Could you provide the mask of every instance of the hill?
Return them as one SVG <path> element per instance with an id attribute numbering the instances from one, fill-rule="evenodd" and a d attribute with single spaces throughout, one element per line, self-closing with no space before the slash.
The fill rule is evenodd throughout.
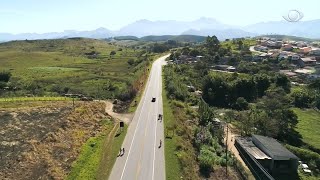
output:
<path id="1" fill-rule="evenodd" d="M 312 42 L 317 40 L 318 39 L 314 39 L 302 37 L 295 36 L 283 35 L 262 35 L 257 37 L 266 37 L 279 39 L 288 40 L 295 41 L 299 41 Z"/>
<path id="2" fill-rule="evenodd" d="M 140 38 L 140 40 L 145 41 L 154 41 L 152 42 L 159 41 L 164 41 L 173 40 L 181 42 L 203 42 L 206 38 L 205 36 L 189 35 L 176 35 L 178 36 L 170 35 L 166 35 L 162 36 L 147 36 Z"/>

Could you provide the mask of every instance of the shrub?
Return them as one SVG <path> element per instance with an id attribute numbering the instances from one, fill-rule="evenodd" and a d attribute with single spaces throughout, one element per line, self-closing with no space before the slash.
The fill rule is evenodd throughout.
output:
<path id="1" fill-rule="evenodd" d="M 2 71 L 4 72 L 0 72 L 0 81 L 4 82 L 8 82 L 10 80 L 11 74 L 10 72 Z"/>
<path id="2" fill-rule="evenodd" d="M 300 148 L 294 146 L 288 145 L 285 146 L 296 155 L 303 161 L 307 162 L 308 164 L 312 170 L 320 169 L 320 155 L 317 153 L 306 149 Z"/>
<path id="3" fill-rule="evenodd" d="M 126 62 L 131 66 L 136 62 L 132 59 L 130 59 Z"/>
<path id="4" fill-rule="evenodd" d="M 112 56 L 116 54 L 116 52 L 115 51 L 111 51 L 110 54 Z"/>

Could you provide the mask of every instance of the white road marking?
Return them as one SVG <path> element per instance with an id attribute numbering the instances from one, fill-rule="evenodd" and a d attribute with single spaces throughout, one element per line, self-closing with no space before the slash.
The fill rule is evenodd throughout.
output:
<path id="1" fill-rule="evenodd" d="M 152 176 L 152 180 L 154 180 L 154 176 L 155 164 L 155 156 L 156 142 L 157 130 L 157 126 L 158 122 L 157 120 L 155 124 L 155 128 L 154 143 L 154 148 L 153 159 L 153 163 Z M 159 83 L 158 81 L 158 85 L 157 89 L 159 90 Z M 158 76 L 159 72 L 158 74 L 157 72 L 157 78 Z M 160 99 L 161 98 L 159 98 L 158 103 Z"/>
<path id="2" fill-rule="evenodd" d="M 130 146 L 127 158 L 126 159 L 123 171 L 122 172 L 120 180 L 124 179 L 123 178 L 124 173 L 127 165 L 128 159 L 131 153 L 131 148 L 135 139 L 135 137 L 136 133 L 141 121 L 140 122 L 140 117 L 142 113 L 142 110 L 141 110 L 138 118 L 138 123 L 136 129 L 135 129 L 133 138 L 131 143 Z M 152 68 L 151 70 L 148 82 L 148 86 L 145 88 L 147 88 L 145 92 L 144 99 L 141 109 L 144 107 L 146 99 L 147 99 L 147 95 L 149 88 L 150 85 L 149 80 L 151 79 L 152 73 Z"/>

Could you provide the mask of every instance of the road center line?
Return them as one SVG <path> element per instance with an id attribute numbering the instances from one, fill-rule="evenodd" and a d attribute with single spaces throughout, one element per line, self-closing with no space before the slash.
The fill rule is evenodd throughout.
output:
<path id="1" fill-rule="evenodd" d="M 137 121 L 138 119 L 138 123 L 135 129 L 132 141 L 131 142 L 127 158 L 126 159 L 123 171 L 122 172 L 120 180 L 124 179 L 123 178 L 124 172 L 125 172 L 128 160 L 129 157 L 131 153 L 131 149 L 134 141 L 135 139 L 136 133 L 141 121 L 140 122 L 141 113 L 142 115 L 142 110 L 145 104 L 145 102 L 147 98 L 148 90 L 149 92 L 150 81 L 152 74 L 152 68 L 150 74 L 147 84 L 148 83 L 146 87 L 147 88 L 144 95 L 143 96 L 144 99 L 143 102 L 139 115 Z"/>
<path id="2" fill-rule="evenodd" d="M 155 157 L 156 143 L 157 131 L 157 127 L 158 121 L 156 121 L 155 123 L 155 127 L 154 142 L 154 148 L 153 159 L 153 163 L 152 176 L 152 180 L 154 180 L 155 163 Z M 159 91 L 159 78 L 157 81 L 158 83 L 156 84 L 158 84 L 157 88 Z M 159 75 L 159 71 L 157 71 L 158 72 L 157 74 L 157 78 Z M 159 105 L 159 102 L 160 98 L 159 98 L 158 103 Z"/>

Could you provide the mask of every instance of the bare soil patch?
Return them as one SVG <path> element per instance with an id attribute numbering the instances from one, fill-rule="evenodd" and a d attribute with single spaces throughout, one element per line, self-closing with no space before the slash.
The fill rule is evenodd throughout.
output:
<path id="1" fill-rule="evenodd" d="M 89 138 L 94 136 L 103 131 L 103 122 L 112 118 L 105 113 L 105 104 L 97 102 L 78 102 L 73 109 L 71 102 L 56 102 L 49 105 L 32 107 L 0 109 L 0 175 L 1 179 L 9 180 L 14 179 L 64 179 L 71 169 L 71 165 L 79 155 L 81 147 Z"/>

